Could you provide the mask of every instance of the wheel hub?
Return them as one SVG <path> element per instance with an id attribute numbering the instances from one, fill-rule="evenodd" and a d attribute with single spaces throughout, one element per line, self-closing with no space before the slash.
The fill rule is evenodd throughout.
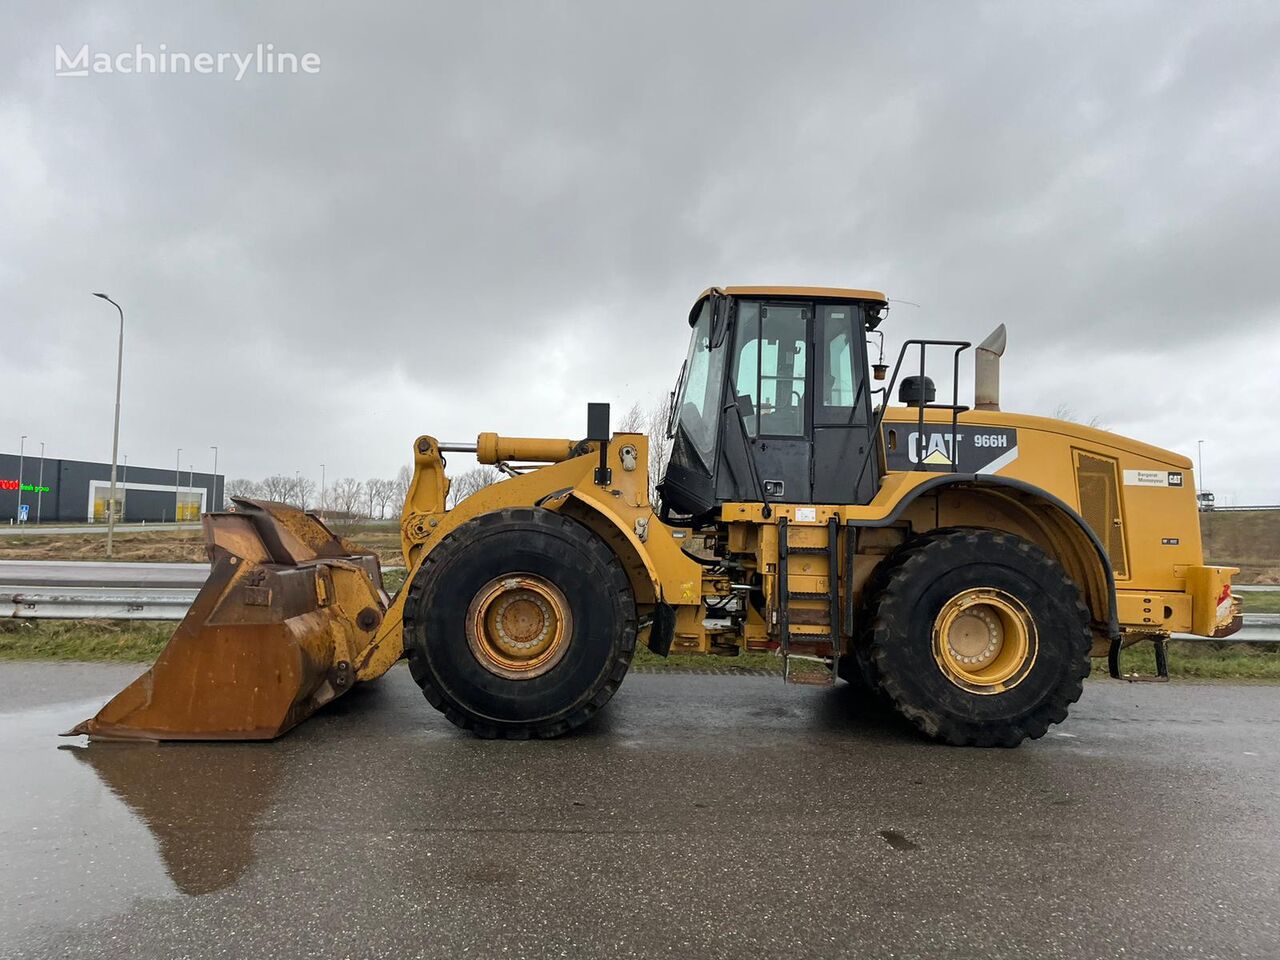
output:
<path id="1" fill-rule="evenodd" d="M 973 588 L 956 595 L 943 606 L 935 620 L 933 631 L 933 649 L 935 660 L 943 673 L 953 683 L 971 692 L 983 694 L 998 693 L 1011 688 L 1025 678 L 1035 660 L 1038 641 L 1034 622 L 1024 604 L 1012 595 L 995 588 Z"/>
<path id="2" fill-rule="evenodd" d="M 514 574 L 496 578 L 478 591 L 468 610 L 466 629 L 469 647 L 479 663 L 492 673 L 510 679 L 529 679 L 546 673 L 564 656 L 572 630 L 572 616 L 563 593 L 553 584 L 541 577 L 530 574 Z"/>

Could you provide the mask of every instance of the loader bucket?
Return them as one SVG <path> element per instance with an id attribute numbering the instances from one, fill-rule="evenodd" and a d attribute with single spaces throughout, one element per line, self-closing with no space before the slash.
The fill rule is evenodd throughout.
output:
<path id="1" fill-rule="evenodd" d="M 107 703 L 98 714 L 67 733 L 96 739 L 211 740 L 270 739 L 277 737 L 347 690 L 355 681 L 354 664 L 373 639 L 389 604 L 376 555 L 333 534 L 318 518 L 283 504 L 236 498 L 233 512 L 205 514 L 203 524 L 211 565 L 210 575 L 187 614 L 152 667 Z"/>

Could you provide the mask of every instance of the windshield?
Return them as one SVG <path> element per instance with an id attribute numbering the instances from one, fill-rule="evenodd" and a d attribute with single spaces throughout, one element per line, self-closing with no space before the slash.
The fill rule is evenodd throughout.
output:
<path id="1" fill-rule="evenodd" d="M 710 470 L 715 449 L 721 391 L 725 360 L 725 350 L 712 348 L 712 298 L 708 297 L 704 302 L 693 329 L 689 351 L 683 370 L 683 386 L 679 388 L 675 408 L 677 421 L 705 466 Z"/>

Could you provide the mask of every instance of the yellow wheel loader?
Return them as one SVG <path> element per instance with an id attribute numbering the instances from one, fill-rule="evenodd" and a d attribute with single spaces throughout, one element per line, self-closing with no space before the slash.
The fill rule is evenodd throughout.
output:
<path id="1" fill-rule="evenodd" d="M 670 459 L 652 497 L 646 435 L 609 432 L 607 405 L 589 405 L 586 439 L 521 439 L 481 433 L 474 444 L 450 444 L 422 435 L 413 444 L 414 475 L 400 521 L 407 580 L 395 598 L 386 596 L 375 556 L 331 534 L 317 518 L 281 504 L 239 499 L 233 511 L 203 518 L 213 569 L 203 590 L 154 667 L 72 732 L 97 738 L 260 739 L 274 738 L 359 682 L 376 679 L 403 657 L 431 705 L 480 737 L 553 737 L 579 726 L 607 703 L 623 680 L 638 642 L 659 655 L 732 656 L 745 650 L 777 653 L 786 681 L 831 685 L 837 676 L 888 702 L 929 737 L 959 745 L 1015 745 L 1064 720 L 1097 656 L 1118 676 L 1121 647 L 1143 640 L 1155 642 L 1160 676 L 1166 676 L 1165 642 L 1172 632 L 1222 638 L 1240 627 L 1239 607 L 1229 588 L 1234 569 L 1204 565 L 1190 461 L 1178 454 L 1077 424 L 1000 411 L 998 385 L 1003 326 L 976 349 L 975 403 L 961 406 L 955 386 L 966 341 L 906 340 L 886 385 L 887 363 L 870 363 L 868 343 L 888 310 L 881 292 L 832 288 L 732 287 L 702 293 L 690 312 L 691 343 L 673 395 Z M 469 453 L 509 475 L 448 509 L 445 455 Z M 945 403 L 925 371 L 944 363 L 953 386 Z"/>

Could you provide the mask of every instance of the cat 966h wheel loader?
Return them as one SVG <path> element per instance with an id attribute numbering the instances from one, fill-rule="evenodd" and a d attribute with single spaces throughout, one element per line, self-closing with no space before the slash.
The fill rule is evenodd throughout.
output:
<path id="1" fill-rule="evenodd" d="M 154 667 L 72 732 L 105 738 L 186 739 L 274 738 L 359 682 L 375 679 L 403 657 L 428 701 L 456 724 L 486 737 L 551 737 L 572 729 L 605 705 L 623 680 L 638 642 L 663 656 L 775 651 L 788 681 L 830 685 L 840 675 L 868 696 L 882 696 L 929 736 L 954 744 L 1009 745 L 1044 734 L 1080 695 L 1091 657 L 1107 657 L 1114 674 L 1123 645 L 1154 640 L 1163 674 L 1165 639 L 1174 632 L 1224 637 L 1240 625 L 1227 568 L 1204 565 L 1190 461 L 1178 454 L 1077 424 L 1002 412 L 997 399 L 1003 326 L 976 350 L 975 404 L 960 405 L 954 386 L 965 342 L 907 340 L 884 388 L 885 363 L 869 364 L 867 340 L 887 311 L 878 292 L 827 288 L 742 287 L 707 290 L 691 310 L 692 339 L 674 394 L 670 462 L 651 502 L 646 436 L 608 431 L 608 406 L 590 405 L 586 439 L 518 439 L 483 433 L 474 444 L 448 444 L 424 435 L 413 444 L 414 475 L 400 523 L 408 578 L 396 597 L 386 596 L 374 555 L 331 534 L 317 518 L 280 504 L 245 500 L 204 520 L 213 569 L 206 585 Z M 445 454 L 469 452 L 511 475 L 446 509 Z M 949 403 L 938 400 L 928 361 L 945 363 L 953 385 Z"/>

